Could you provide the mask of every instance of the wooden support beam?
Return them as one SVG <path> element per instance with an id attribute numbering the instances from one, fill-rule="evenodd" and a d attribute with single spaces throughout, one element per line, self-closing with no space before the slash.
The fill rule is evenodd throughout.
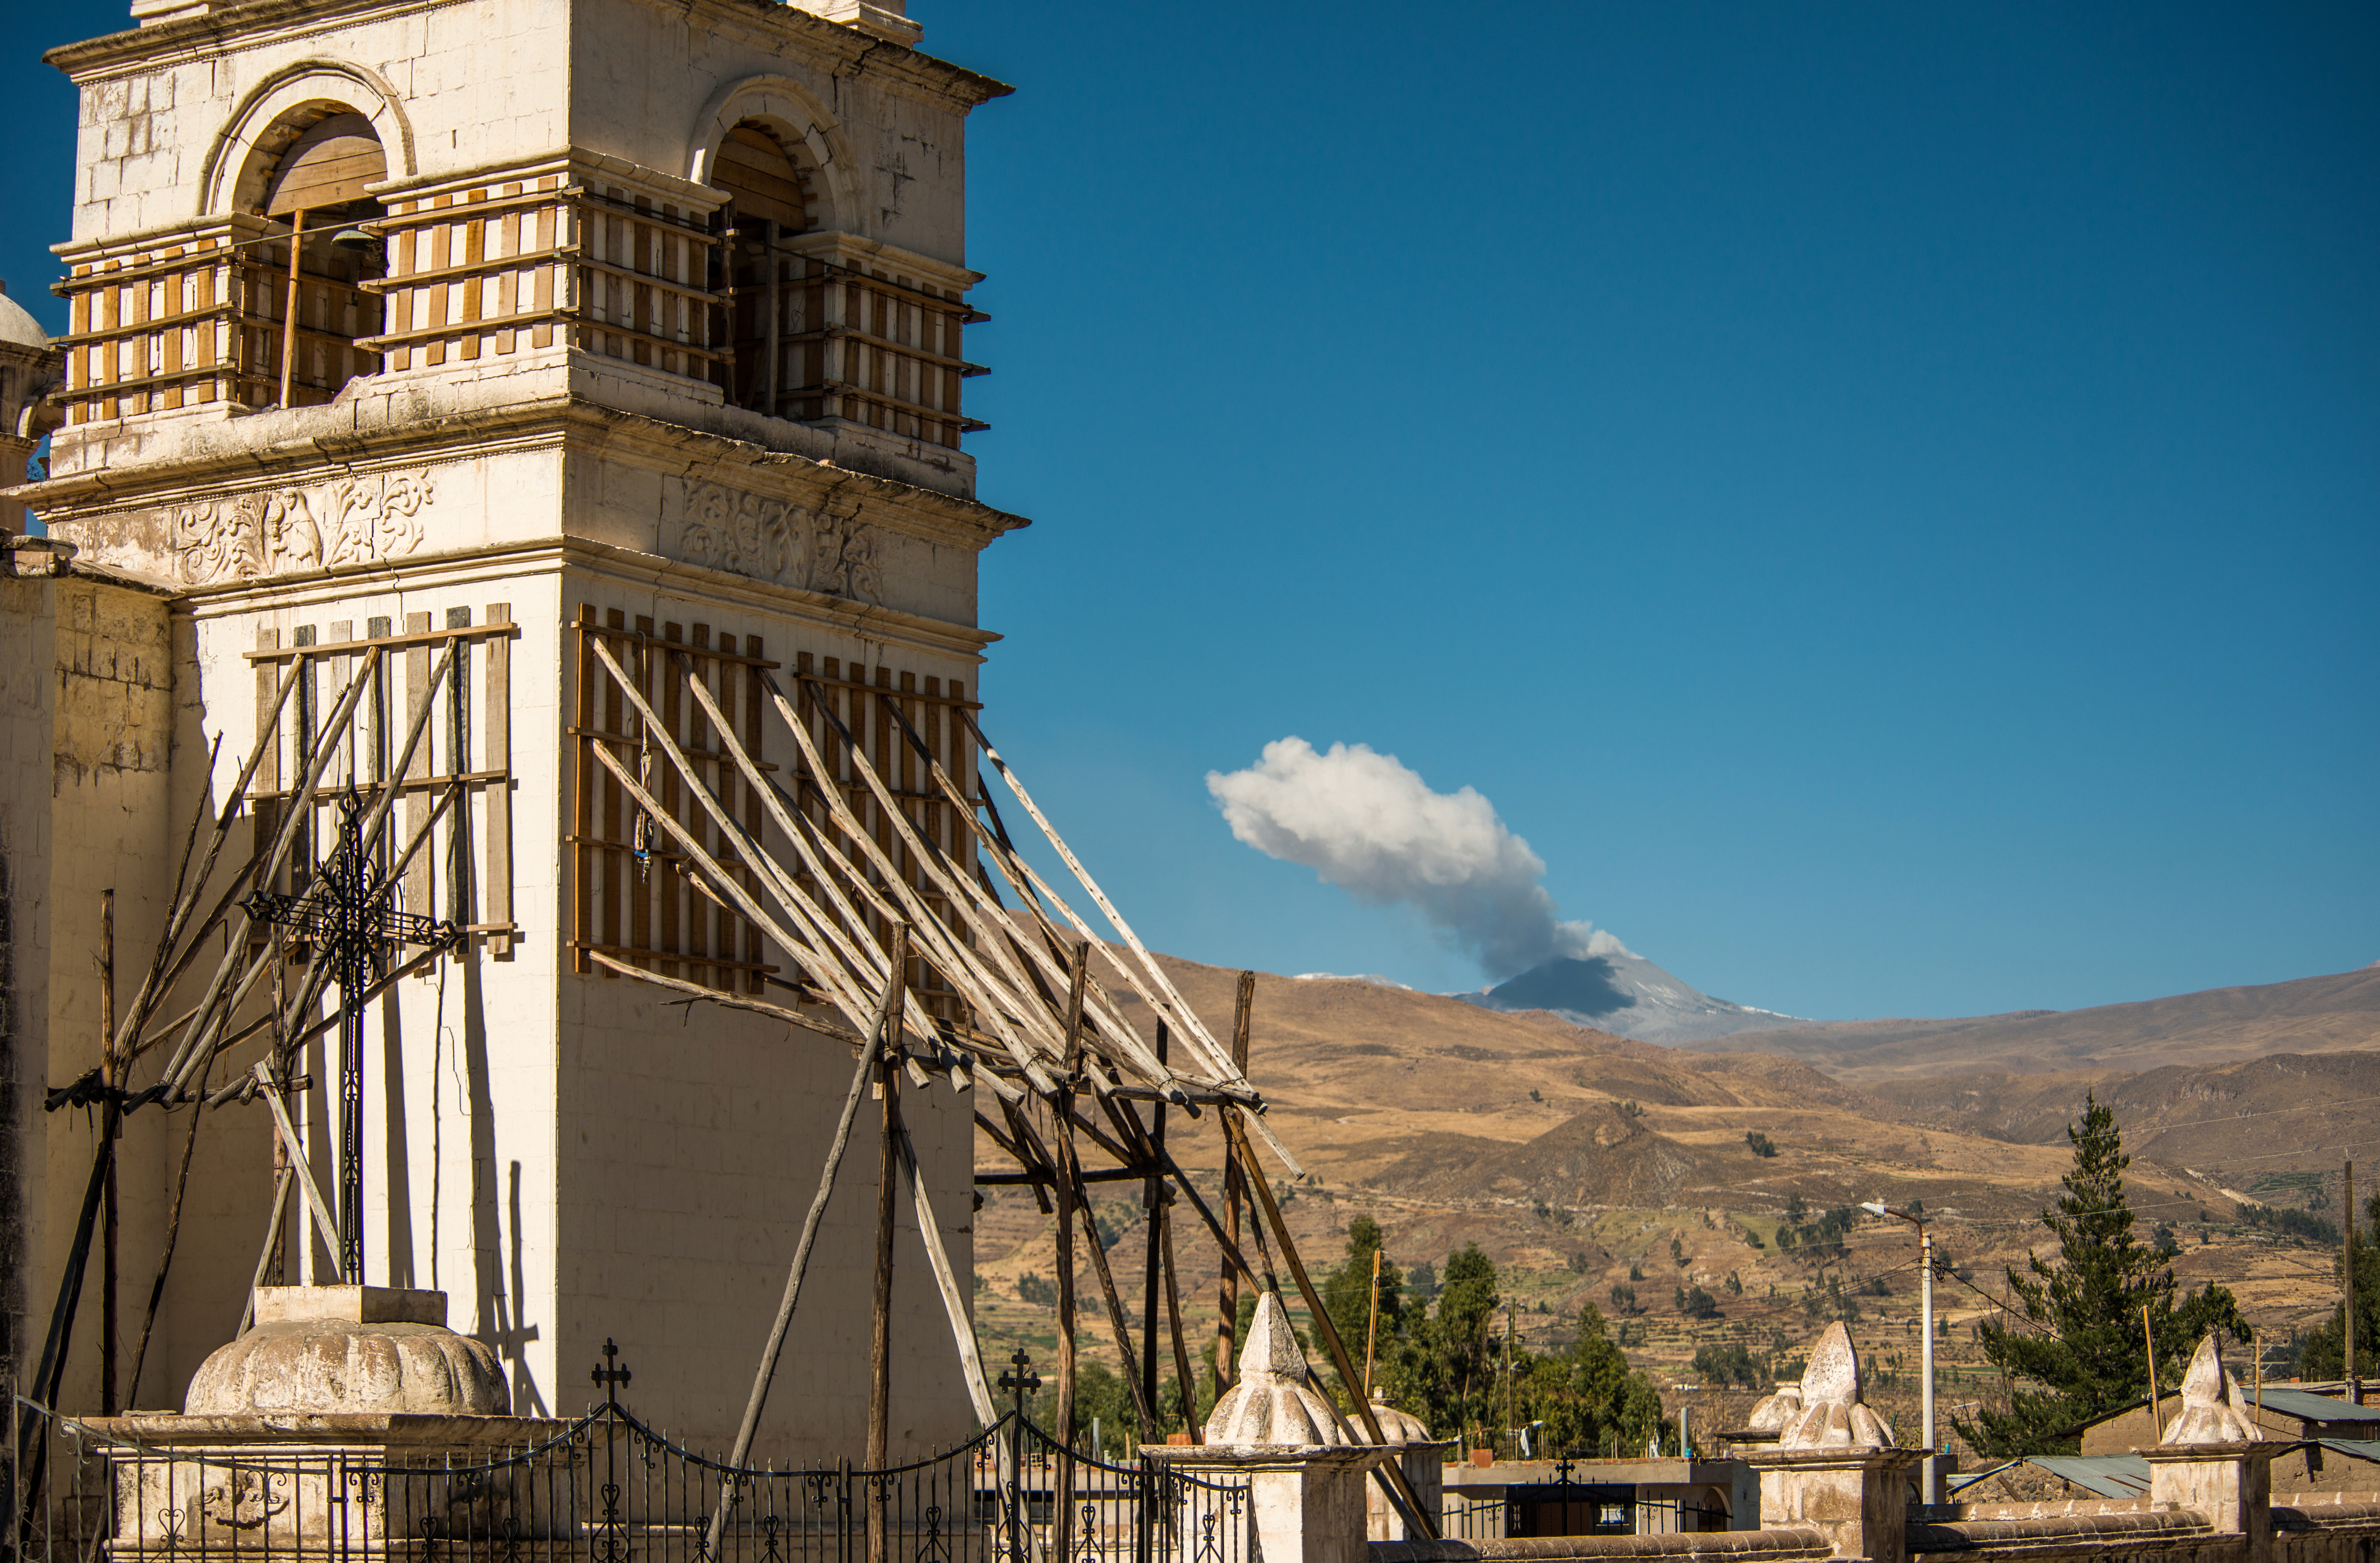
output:
<path id="1" fill-rule="evenodd" d="M 894 1182 L 899 1164 L 899 1144 L 903 1133 L 899 1096 L 901 1078 L 897 1063 L 908 947 L 906 924 L 894 927 L 888 990 L 892 995 L 883 1027 L 884 1043 L 878 1080 L 881 1109 L 871 1344 L 871 1389 L 866 1460 L 869 1470 L 881 1470 L 890 1467 L 889 1435 L 891 1379 L 891 1339 L 895 1227 Z M 870 1493 L 868 1552 L 870 1563 L 885 1563 L 888 1544 L 881 1495 Z"/>
<path id="2" fill-rule="evenodd" d="M 1046 1188 L 1054 1186 L 1057 1180 L 1050 1174 L 1037 1171 L 978 1172 L 972 1180 L 978 1186 L 1035 1186 Z M 1076 1182 L 1082 1184 L 1136 1181 L 1145 1181 L 1148 1175 L 1147 1169 L 1139 1166 L 1087 1169 L 1077 1173 Z"/>
<path id="3" fill-rule="evenodd" d="M 1236 1372 L 1236 1331 L 1238 1295 L 1238 1270 L 1227 1264 L 1221 1275 L 1217 1342 L 1217 1372 L 1220 1393 L 1232 1385 Z M 1225 1133 L 1222 1201 L 1229 1242 L 1235 1250 L 1239 1240 L 1244 1173 L 1238 1157 L 1236 1138 Z M 1232 1060 L 1245 1078 L 1257 975 L 1254 971 L 1243 971 L 1238 980 L 1232 1046 Z"/>
<path id="4" fill-rule="evenodd" d="M 1203 1429 L 1197 1416 L 1197 1394 L 1184 1333 L 1173 1240 L 1170 1222 L 1161 1230 L 1163 1282 L 1184 1427 L 1195 1444 L 1203 1444 Z"/>
<path id="5" fill-rule="evenodd" d="M 1153 1415 L 1160 1403 L 1158 1363 L 1158 1314 L 1163 1234 L 1166 1214 L 1161 1169 L 1151 1173 L 1144 1187 L 1145 1218 L 1147 1226 L 1144 1277 L 1142 1358 L 1141 1362 L 1142 1402 Z M 1149 1143 L 1160 1157 L 1165 1144 L 1167 1109 L 1161 1102 L 1153 1108 Z M 1166 1060 L 1171 1029 L 1163 1019 L 1157 1022 L 1156 1053 L 1161 1068 Z M 1145 1436 L 1154 1442 L 1158 1430 L 1157 1423 L 1145 1423 Z M 1137 1119 L 1137 1110 L 1126 1104 L 1120 1109 L 1126 1115 Z"/>
<path id="6" fill-rule="evenodd" d="M 1087 951 L 1077 951 L 1073 963 L 1065 1023 L 1065 1074 L 1052 1100 L 1055 1116 L 1057 1230 L 1056 1273 L 1059 1321 L 1058 1404 L 1053 1421 L 1057 1440 L 1053 1557 L 1064 1559 L 1073 1557 L 1074 1448 L 1076 1434 L 1075 1406 L 1076 1359 L 1074 1255 L 1075 1201 L 1079 1191 L 1073 1144 L 1074 1118 L 1072 1097 L 1079 1069 L 1082 1007 L 1087 970 Z M 1095 1228 L 1091 1237 L 1096 1251 L 1098 1239 Z"/>
<path id="7" fill-rule="evenodd" d="M 109 1157 L 103 1196 L 101 1340 L 101 1414 L 114 1417 L 121 1408 L 117 1382 L 119 1186 L 116 1160 Z M 102 1115 L 101 1134 L 112 1139 L 121 1134 L 121 1112 L 114 1093 L 117 1084 L 117 1059 L 115 1046 L 114 921 L 114 889 L 102 891 L 99 966 L 101 1018 L 99 1042 L 102 1086 L 110 1092 Z"/>

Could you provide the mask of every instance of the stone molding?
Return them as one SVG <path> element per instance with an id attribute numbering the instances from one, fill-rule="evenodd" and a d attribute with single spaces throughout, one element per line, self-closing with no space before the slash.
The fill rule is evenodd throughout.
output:
<path id="1" fill-rule="evenodd" d="M 328 477 L 347 464 L 396 459 L 429 467 L 508 450 L 551 447 L 603 454 L 682 473 L 691 466 L 758 492 L 773 487 L 787 503 L 807 503 L 820 492 L 869 502 L 869 525 L 940 545 L 982 549 L 1001 535 L 1030 525 L 1030 520 L 970 499 L 602 405 L 573 393 L 441 412 L 376 426 L 359 426 L 354 407 L 341 404 L 252 416 L 273 420 L 275 439 L 252 444 L 228 436 L 248 419 L 222 416 L 207 418 L 178 453 L 133 464 L 103 466 L 2 491 L 55 521 L 72 522 L 126 509 L 195 503 L 191 491 L 254 480 L 260 468 L 310 469 Z M 95 423 L 77 431 L 85 440 L 105 436 L 111 426 Z M 283 482 L 311 483 L 323 479 L 292 475 Z"/>
<path id="2" fill-rule="evenodd" d="M 177 505 L 172 512 L 170 542 L 178 579 L 193 585 L 306 572 L 403 557 L 419 551 L 426 533 L 421 515 L 434 497 L 432 476 L 424 468 L 345 477 L 316 484 L 279 487 Z"/>
<path id="3" fill-rule="evenodd" d="M 997 633 L 896 609 L 869 605 L 769 584 L 665 557 L 578 539 L 547 539 L 424 553 L 399 564 L 370 564 L 298 576 L 228 580 L 211 587 L 184 588 L 176 593 L 181 611 L 202 622 L 270 610 L 298 611 L 332 605 L 355 596 L 360 583 L 389 583 L 401 577 L 409 589 L 432 590 L 467 583 L 550 574 L 699 593 L 725 604 L 857 637 L 874 645 L 931 656 L 954 656 L 980 664 L 985 648 L 1001 637 Z"/>

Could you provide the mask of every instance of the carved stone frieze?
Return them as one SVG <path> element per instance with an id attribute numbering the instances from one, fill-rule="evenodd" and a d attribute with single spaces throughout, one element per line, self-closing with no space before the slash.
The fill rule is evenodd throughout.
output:
<path id="1" fill-rule="evenodd" d="M 313 485 L 277 488 L 179 505 L 171 513 L 172 546 L 180 577 L 191 585 L 295 573 L 411 554 L 420 547 L 425 532 L 420 514 L 432 499 L 432 483 L 427 470 L 360 475 Z"/>
<path id="2" fill-rule="evenodd" d="M 739 491 L 713 480 L 688 483 L 686 508 L 679 534 L 678 553 L 689 562 L 754 578 L 874 603 L 881 602 L 883 588 L 880 543 L 876 530 L 857 520 L 857 503 L 808 509 L 786 501 Z"/>

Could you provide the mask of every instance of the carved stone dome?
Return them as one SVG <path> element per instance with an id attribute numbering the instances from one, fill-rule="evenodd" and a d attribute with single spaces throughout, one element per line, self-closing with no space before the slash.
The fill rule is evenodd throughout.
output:
<path id="1" fill-rule="evenodd" d="M 504 1416 L 510 1410 L 508 1390 L 498 1362 L 487 1345 L 434 1324 L 328 1316 L 310 1309 L 311 1316 L 270 1318 L 211 1354 L 195 1374 L 186 1394 L 184 1414 L 396 1413 Z M 364 1289 L 327 1288 L 304 1290 L 344 1291 Z"/>
<path id="2" fill-rule="evenodd" d="M 1420 1420 L 1387 1403 L 1384 1390 L 1375 1387 L 1371 1395 L 1370 1405 L 1375 1420 L 1378 1422 L 1385 1443 L 1437 1443 Z"/>
<path id="3" fill-rule="evenodd" d="M 0 284 L 0 343 L 46 349 L 50 343 L 49 338 L 30 314 L 6 294 L 5 284 Z"/>
<path id="4" fill-rule="evenodd" d="M 1354 1441 L 1344 1435 L 1336 1408 L 1308 1385 L 1306 1362 L 1277 1291 L 1268 1290 L 1260 1294 L 1239 1366 L 1239 1380 L 1220 1398 L 1204 1427 L 1208 1446 L 1342 1446 Z"/>

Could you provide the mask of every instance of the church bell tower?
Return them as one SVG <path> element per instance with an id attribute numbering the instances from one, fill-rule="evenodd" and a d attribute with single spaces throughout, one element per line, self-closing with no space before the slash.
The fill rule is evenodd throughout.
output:
<path id="1" fill-rule="evenodd" d="M 733 820 L 763 831 L 766 799 L 729 752 L 784 778 L 803 758 L 767 727 L 779 703 L 904 782 L 884 796 L 846 790 L 862 814 L 889 806 L 956 860 L 971 847 L 910 752 L 919 745 L 968 790 L 986 633 L 977 622 L 978 553 L 1024 520 L 978 502 L 963 396 L 971 363 L 964 172 L 967 115 L 1010 88 L 926 54 L 899 0 L 135 0 L 130 30 L 51 52 L 81 98 L 72 236 L 59 247 L 71 309 L 48 479 L 16 492 L 85 567 L 144 586 L 169 616 L 173 709 L 168 808 L 131 821 L 119 898 L 162 908 L 189 818 L 236 805 L 225 867 L 261 853 L 285 898 L 336 869 L 343 840 L 392 884 L 390 912 L 450 928 L 445 944 L 400 944 L 370 973 L 354 1032 L 320 1028 L 280 1063 L 306 1168 L 354 1213 L 352 1256 L 329 1253 L 292 1207 L 279 1274 L 445 1291 L 449 1323 L 496 1351 L 517 1414 L 577 1412 L 606 1339 L 637 1363 L 639 1414 L 722 1448 L 743 1399 L 851 1061 L 848 1050 L 724 1000 L 794 1004 L 789 964 L 756 922 L 684 871 L 696 850 L 735 866 L 732 830 L 656 758 L 655 728 L 703 765 Z M 205 1118 L 148 1401 L 171 1398 L 238 1318 L 275 1184 L 273 1132 L 263 1111 L 225 1109 Z M 864 1175 L 838 1193 L 802 1305 L 819 1322 L 778 1379 L 779 1428 L 755 1457 L 830 1460 L 858 1448 L 867 1390 L 872 1190 Z M 951 1444 L 971 1424 L 937 1302 L 913 1288 L 895 1374 L 896 1449 Z M 971 1114 L 941 1092 L 917 1098 L 908 1126 L 938 1187 L 969 1182 Z M 231 937 L 289 952 L 256 993 L 302 993 L 320 950 L 258 904 Z M 89 1136 L 58 1113 L 38 1218 L 70 1227 Z M 188 1072 L 176 1089 L 217 1090 L 254 1050 L 207 1062 L 169 1036 L 140 1069 Z M 944 1242 L 965 1278 L 966 1204 L 946 1200 Z M 173 1167 L 164 1155 L 126 1198 L 163 1204 Z M 309 1021 L 342 1003 L 340 984 L 321 985 Z M 54 1078 L 81 1047 L 52 1037 Z"/>

